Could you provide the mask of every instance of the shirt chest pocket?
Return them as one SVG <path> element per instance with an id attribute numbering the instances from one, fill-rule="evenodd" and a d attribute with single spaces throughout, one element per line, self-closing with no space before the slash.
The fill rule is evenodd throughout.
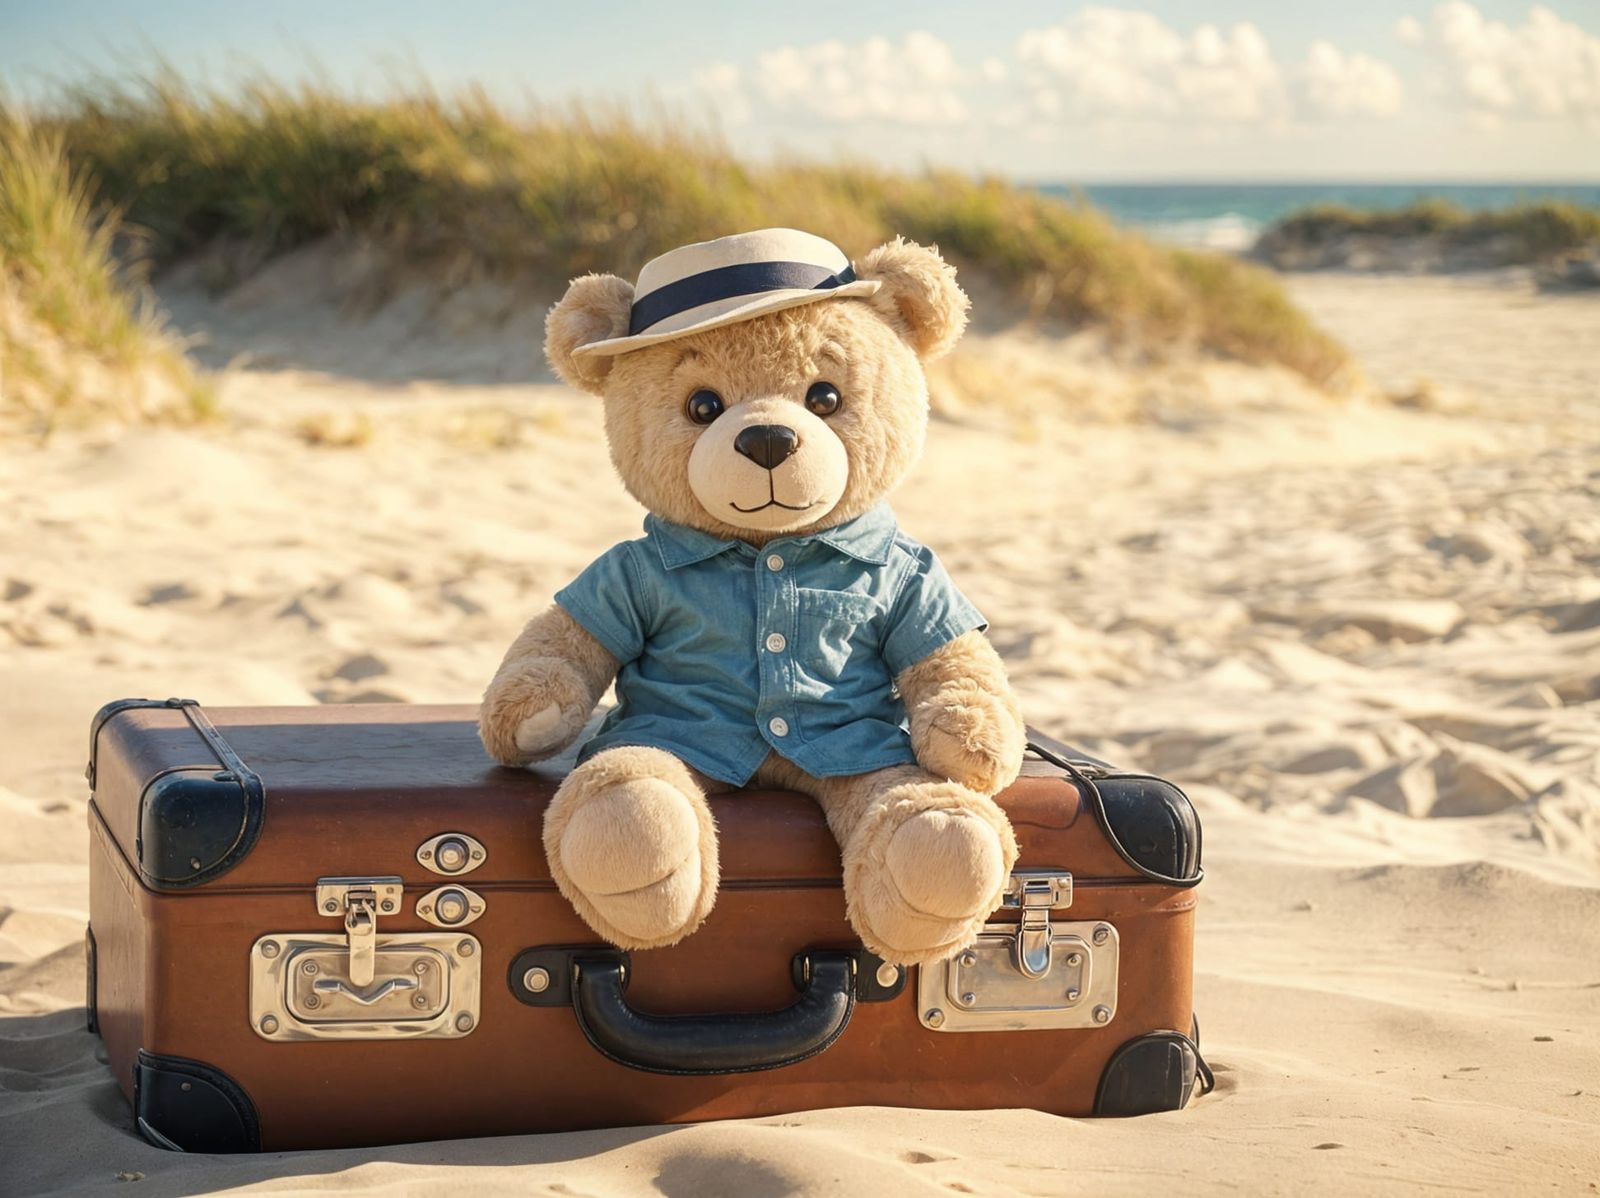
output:
<path id="1" fill-rule="evenodd" d="M 796 659 L 803 669 L 824 681 L 835 682 L 853 671 L 860 672 L 872 667 L 881 672 L 881 664 L 877 664 L 880 632 L 878 619 L 884 609 L 872 596 L 856 592 L 796 587 L 797 631 L 800 643 L 796 651 Z"/>

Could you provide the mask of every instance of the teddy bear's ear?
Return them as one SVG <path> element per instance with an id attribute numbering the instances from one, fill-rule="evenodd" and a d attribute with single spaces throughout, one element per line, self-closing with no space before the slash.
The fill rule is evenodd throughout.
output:
<path id="1" fill-rule="evenodd" d="M 925 361 L 949 352 L 965 328 L 970 300 L 955 282 L 955 270 L 941 258 L 937 251 L 898 237 L 866 254 L 855 271 L 859 278 L 879 281 L 883 286 L 866 301 L 874 306 Z"/>
<path id="2" fill-rule="evenodd" d="M 614 359 L 608 355 L 574 356 L 574 351 L 585 345 L 627 334 L 634 292 L 631 284 L 617 276 L 592 274 L 573 279 L 563 297 L 550 311 L 546 320 L 545 352 L 550 366 L 569 384 L 599 396 Z"/>

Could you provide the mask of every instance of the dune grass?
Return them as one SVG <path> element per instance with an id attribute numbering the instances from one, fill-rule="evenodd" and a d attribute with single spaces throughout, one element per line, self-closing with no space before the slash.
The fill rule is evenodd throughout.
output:
<path id="1" fill-rule="evenodd" d="M 1105 327 L 1139 347 L 1196 345 L 1252 362 L 1283 364 L 1321 383 L 1345 366 L 1345 352 L 1292 305 L 1269 275 L 1231 260 L 1166 250 L 1117 228 L 1095 210 L 1001 183 L 944 172 L 894 173 L 864 163 L 751 165 L 738 160 L 717 136 L 663 116 L 642 120 L 619 111 L 571 108 L 512 115 L 479 93 L 449 97 L 418 90 L 375 101 L 352 99 L 327 87 L 255 82 L 226 93 L 201 90 L 165 73 L 133 85 L 102 82 L 64 93 L 38 118 L 129 218 L 148 231 L 153 253 L 168 260 L 224 240 L 253 262 L 333 233 L 358 232 L 409 265 L 448 272 L 446 278 L 532 276 L 552 285 L 589 270 L 631 274 L 646 258 L 676 245 L 764 225 L 792 225 L 823 232 L 855 255 L 895 233 L 937 245 L 964 271 L 984 278 L 1013 311 L 1042 320 Z"/>
<path id="2" fill-rule="evenodd" d="M 97 418 L 194 417 L 209 411 L 211 390 L 162 327 L 143 297 L 142 280 L 126 271 L 128 235 L 115 212 L 101 208 L 89 183 L 69 165 L 58 134 L 42 131 L 15 114 L 0 110 L 0 424 L 38 434 Z"/>
<path id="3" fill-rule="evenodd" d="M 1503 265 L 1537 264 L 1567 252 L 1600 245 L 1600 210 L 1567 201 L 1536 201 L 1497 210 L 1473 212 L 1447 200 L 1429 199 L 1398 208 L 1385 210 L 1360 210 L 1337 204 L 1316 205 L 1289 216 L 1273 225 L 1263 238 L 1278 244 L 1297 246 L 1325 245 L 1353 234 L 1391 238 L 1433 238 L 1452 248 L 1482 248 Z"/>

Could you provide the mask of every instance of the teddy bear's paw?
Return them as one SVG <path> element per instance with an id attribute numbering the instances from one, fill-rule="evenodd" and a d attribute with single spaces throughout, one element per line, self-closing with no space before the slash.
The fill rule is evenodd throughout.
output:
<path id="1" fill-rule="evenodd" d="M 942 687 L 910 712 L 910 729 L 914 752 L 923 768 L 936 776 L 952 780 L 981 794 L 995 794 L 1012 783 L 1019 772 L 1026 744 L 1025 728 L 1014 700 L 969 683 L 953 683 Z"/>
<path id="2" fill-rule="evenodd" d="M 579 736 L 593 704 L 585 680 L 571 664 L 556 658 L 535 658 L 520 661 L 497 677 L 490 686 L 480 713 L 480 736 L 491 754 L 505 765 L 520 765 L 546 758 L 571 744 Z"/>
<path id="3" fill-rule="evenodd" d="M 1004 816 L 986 798 L 949 783 L 917 787 L 919 793 L 891 804 L 884 817 L 861 831 L 864 843 L 847 854 L 846 872 L 852 922 L 869 948 L 887 961 L 910 965 L 945 959 L 973 942 L 998 904 L 1016 852 L 1014 838 Z M 927 806 L 942 796 L 958 800 L 951 805 Z"/>
<path id="4" fill-rule="evenodd" d="M 696 929 L 709 912 L 716 894 L 715 846 L 703 800 L 660 778 L 641 777 L 611 783 L 595 789 L 573 810 L 559 836 L 556 854 L 575 906 L 594 929 L 611 942 L 625 948 L 642 949 L 670 945 Z"/>
<path id="5" fill-rule="evenodd" d="M 559 705 L 551 704 L 523 720 L 517 727 L 515 734 L 515 742 L 519 750 L 534 756 L 550 752 L 564 746 L 567 740 L 567 733 L 570 717 Z"/>

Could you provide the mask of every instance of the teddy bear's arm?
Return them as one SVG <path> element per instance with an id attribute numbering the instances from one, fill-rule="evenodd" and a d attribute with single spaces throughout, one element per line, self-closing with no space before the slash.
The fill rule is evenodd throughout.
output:
<path id="1" fill-rule="evenodd" d="M 928 772 L 960 783 L 983 794 L 993 794 L 1009 785 L 1019 773 L 1025 745 L 1025 731 L 1020 706 L 1011 688 L 1000 657 L 983 633 L 975 630 L 960 635 L 900 672 L 896 680 L 908 713 L 913 751 L 918 761 Z"/>
<path id="2" fill-rule="evenodd" d="M 616 676 L 620 662 L 560 606 L 554 604 L 529 622 L 509 650 L 484 695 L 479 718 L 480 737 L 490 754 L 504 765 L 521 765 L 548 757 L 569 746 L 578 736 L 600 698 Z"/>

